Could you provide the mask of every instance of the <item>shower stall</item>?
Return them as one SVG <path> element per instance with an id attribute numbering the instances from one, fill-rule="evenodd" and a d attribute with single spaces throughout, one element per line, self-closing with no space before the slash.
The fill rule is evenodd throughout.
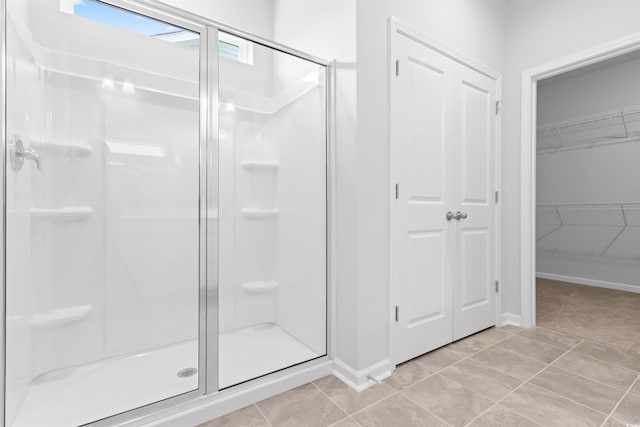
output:
<path id="1" fill-rule="evenodd" d="M 291 367 L 327 360 L 328 172 L 330 89 L 329 63 L 319 59 L 152 1 L 116 0 L 2 0 L 2 80 L 3 202 L 4 368 L 4 425 L 8 427 L 108 425 L 124 422 L 226 390 Z"/>

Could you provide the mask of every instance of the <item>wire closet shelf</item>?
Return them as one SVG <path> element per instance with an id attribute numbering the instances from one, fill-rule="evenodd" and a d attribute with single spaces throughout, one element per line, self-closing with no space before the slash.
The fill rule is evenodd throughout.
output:
<path id="1" fill-rule="evenodd" d="M 537 154 L 566 150 L 586 148 L 597 146 L 640 141 L 640 105 L 636 105 L 606 112 L 595 115 L 587 116 L 578 119 L 550 124 L 538 127 L 537 132 Z"/>
<path id="2" fill-rule="evenodd" d="M 610 203 L 573 203 L 541 204 L 537 205 L 537 224 L 549 229 L 535 239 L 539 242 L 566 226 L 578 226 L 613 227 L 619 230 L 599 254 L 605 255 L 624 233 L 634 229 L 640 229 L 640 202 L 612 202 Z"/>

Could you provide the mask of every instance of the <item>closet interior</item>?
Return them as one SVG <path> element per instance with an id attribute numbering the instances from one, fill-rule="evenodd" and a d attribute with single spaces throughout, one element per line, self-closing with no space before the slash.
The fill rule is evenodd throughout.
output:
<path id="1" fill-rule="evenodd" d="M 537 264 L 536 269 L 538 278 L 581 284 L 632 292 L 640 292 L 640 172 L 638 165 L 640 154 L 640 54 L 633 53 L 541 81 L 538 86 L 537 135 L 537 209 L 536 216 Z"/>

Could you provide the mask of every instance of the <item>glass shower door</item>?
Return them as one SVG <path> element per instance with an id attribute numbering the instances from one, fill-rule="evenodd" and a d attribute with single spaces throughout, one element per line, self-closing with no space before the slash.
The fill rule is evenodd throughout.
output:
<path id="1" fill-rule="evenodd" d="M 7 41 L 6 263 L 6 427 L 82 425 L 166 399 L 202 393 L 203 375 L 200 344 L 202 315 L 200 184 L 200 30 L 164 15 L 149 17 L 93 0 L 7 0 Z"/>
<path id="2" fill-rule="evenodd" d="M 221 389 L 320 357 L 326 354 L 326 107 L 325 67 L 299 57 L 219 31 L 220 49 L 219 77 L 219 385 Z"/>

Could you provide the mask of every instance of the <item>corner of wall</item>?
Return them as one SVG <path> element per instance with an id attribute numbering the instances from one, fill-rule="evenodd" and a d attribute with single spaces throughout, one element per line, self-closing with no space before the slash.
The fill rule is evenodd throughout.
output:
<path id="1" fill-rule="evenodd" d="M 361 370 L 357 370 L 339 359 L 335 359 L 333 374 L 335 376 L 354 390 L 360 392 L 376 384 L 389 377 L 395 368 L 390 359 L 385 359 L 380 361 Z"/>

